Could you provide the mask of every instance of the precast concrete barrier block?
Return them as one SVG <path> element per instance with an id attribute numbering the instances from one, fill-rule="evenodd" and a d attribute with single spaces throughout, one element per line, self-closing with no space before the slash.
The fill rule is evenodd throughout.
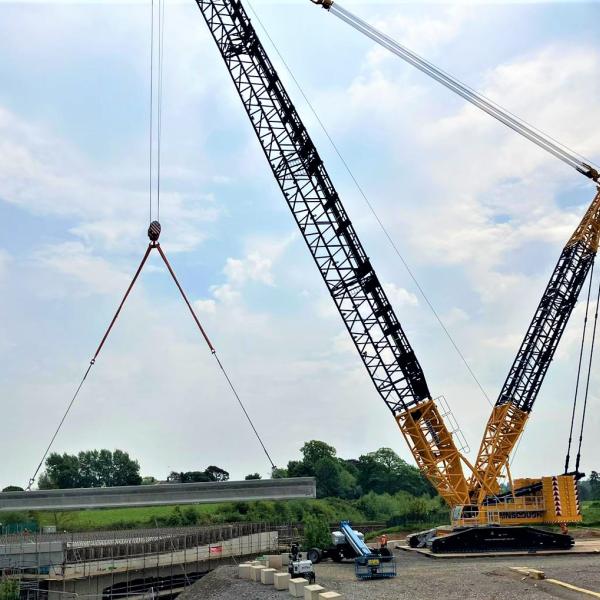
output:
<path id="1" fill-rule="evenodd" d="M 251 575 L 250 579 L 254 581 L 259 582 L 261 581 L 261 573 L 265 568 L 267 568 L 262 565 L 253 565 L 251 568 Z"/>
<path id="2" fill-rule="evenodd" d="M 240 579 L 250 579 L 252 565 L 249 563 L 243 563 L 238 566 L 238 575 Z"/>
<path id="3" fill-rule="evenodd" d="M 276 590 L 288 590 L 289 586 L 290 574 L 286 572 L 278 572 L 274 574 L 274 586 Z"/>
<path id="4" fill-rule="evenodd" d="M 282 561 L 282 565 L 285 566 L 289 565 L 289 554 L 287 553 L 282 553 L 281 556 Z"/>
<path id="5" fill-rule="evenodd" d="M 318 595 L 319 600 L 327 600 L 340 599 L 344 597 L 340 594 L 332 591 L 327 591 L 329 592 L 322 592 Z"/>
<path id="6" fill-rule="evenodd" d="M 319 594 L 326 591 L 325 587 L 315 584 L 311 584 L 313 585 L 308 585 L 304 587 L 304 600 L 319 600 Z"/>
<path id="7" fill-rule="evenodd" d="M 261 571 L 260 580 L 262 584 L 267 585 L 274 585 L 274 575 L 277 571 L 273 568 L 266 568 Z"/>
<path id="8" fill-rule="evenodd" d="M 289 592 L 292 597 L 299 598 L 304 598 L 304 589 L 309 583 L 307 579 L 301 578 L 295 578 L 289 580 Z"/>
<path id="9" fill-rule="evenodd" d="M 269 568 L 280 569 L 283 567 L 283 563 L 282 556 L 280 555 L 268 555 L 267 558 L 267 565 Z"/>

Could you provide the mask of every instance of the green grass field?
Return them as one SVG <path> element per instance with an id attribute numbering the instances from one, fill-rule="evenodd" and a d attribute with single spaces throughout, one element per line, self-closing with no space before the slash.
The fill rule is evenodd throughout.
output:
<path id="1" fill-rule="evenodd" d="M 174 515 L 176 506 L 160 506 L 158 507 L 147 507 L 112 509 L 105 509 L 59 512 L 55 513 L 49 512 L 41 512 L 36 514 L 41 526 L 56 525 L 58 530 L 78 531 L 124 529 L 148 527 L 154 527 L 158 524 L 163 525 L 165 520 Z M 207 524 L 216 521 L 215 514 L 222 505 L 216 504 L 198 505 L 193 506 L 201 521 Z M 181 507 L 181 511 L 185 511 L 185 507 Z"/>
<path id="2" fill-rule="evenodd" d="M 42 512 L 35 514 L 41 526 L 56 525 L 58 530 L 81 531 L 140 528 L 183 524 L 177 521 L 183 512 L 185 516 L 186 507 L 162 506 L 133 508 L 88 510 L 56 513 Z M 313 505 L 326 518 L 333 521 L 338 518 L 349 518 L 353 520 L 364 521 L 376 520 L 386 522 L 382 515 L 363 515 L 348 503 L 331 499 L 305 501 Z M 233 509 L 233 505 L 221 504 L 194 505 L 195 522 L 199 524 L 210 524 L 226 521 L 230 515 L 228 509 Z M 583 503 L 584 527 L 600 527 L 600 501 L 588 501 Z M 270 520 L 273 515 L 249 514 L 246 517 Z M 404 530 L 403 526 L 389 529 L 389 531 Z M 289 515 L 290 520 L 298 519 L 298 515 Z M 432 521 L 431 526 L 440 524 Z"/>
<path id="3" fill-rule="evenodd" d="M 593 527 L 592 526 L 596 527 L 600 526 L 600 501 L 588 501 L 584 502 L 582 507 L 584 519 L 582 524 L 585 526 Z"/>

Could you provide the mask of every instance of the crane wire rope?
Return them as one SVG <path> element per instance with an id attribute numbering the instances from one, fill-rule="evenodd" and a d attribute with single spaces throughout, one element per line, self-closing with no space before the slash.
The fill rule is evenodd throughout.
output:
<path id="1" fill-rule="evenodd" d="M 157 101 L 158 105 L 157 112 L 157 221 L 160 221 L 160 206 L 161 184 L 161 165 L 162 121 L 163 93 L 163 70 L 164 48 L 164 35 L 165 13 L 165 0 L 159 0 L 159 9 L 158 13 L 159 17 L 158 30 L 159 28 L 158 51 L 158 88 L 157 93 L 158 97 Z"/>
<path id="2" fill-rule="evenodd" d="M 353 182 L 363 200 L 378 224 L 385 237 L 400 260 L 413 283 L 421 295 L 473 380 L 490 406 L 494 405 L 479 379 L 476 375 L 463 353 L 423 288 L 386 227 L 341 152 L 316 110 L 285 59 L 250 1 L 246 0 L 248 5 L 275 51 L 309 108 L 332 147 L 335 153 Z"/>
<path id="3" fill-rule="evenodd" d="M 142 270 L 152 250 L 157 249 L 191 313 L 193 318 L 217 363 L 237 401 L 270 463 L 272 470 L 276 467 L 237 390 L 193 309 L 168 260 L 157 241 L 161 229 L 158 220 L 160 216 L 161 164 L 162 114 L 163 82 L 164 33 L 164 8 L 165 0 L 158 0 L 158 46 L 156 126 L 156 142 L 157 146 L 156 159 L 156 204 L 157 221 L 153 222 L 153 189 L 154 101 L 154 78 L 155 2 L 151 0 L 150 53 L 150 95 L 149 158 L 149 209 L 150 225 L 148 233 L 151 241 L 135 274 L 121 301 L 74 394 L 68 404 L 33 474 L 29 479 L 26 490 L 30 491 L 35 481 L 83 386 L 122 310 L 124 305 Z M 150 234 L 155 226 L 156 240 Z"/>
<path id="4" fill-rule="evenodd" d="M 578 451 L 576 459 L 575 472 L 579 473 L 582 446 L 589 394 L 589 390 L 593 360 L 596 335 L 597 331 L 598 318 L 600 302 L 600 281 L 599 283 L 595 311 L 594 322 L 591 342 L 587 376 L 581 422 L 581 426 L 579 440 Z"/>
<path id="5" fill-rule="evenodd" d="M 153 122 L 154 110 L 153 99 L 154 77 L 154 0 L 151 0 L 151 16 L 150 39 L 150 70 L 149 77 L 150 81 L 149 100 L 149 162 L 148 169 L 149 205 L 149 225 L 152 221 L 152 191 L 153 187 L 152 183 L 153 163 Z"/>
<path id="6" fill-rule="evenodd" d="M 592 180 L 598 182 L 600 178 L 599 168 L 591 161 L 509 111 L 441 69 L 352 13 L 335 2 L 329 4 L 328 11 L 381 46 L 440 83 L 486 113 L 502 123 Z M 315 4 L 325 4 L 322 0 L 318 1 L 312 0 Z"/>
<path id="7" fill-rule="evenodd" d="M 579 355 L 576 382 L 571 419 L 567 451 L 565 461 L 565 474 L 568 474 L 570 463 L 570 457 L 576 412 L 580 382 L 583 359 L 587 329 L 590 304 L 594 270 L 594 261 L 592 264 L 590 271 L 590 279 L 588 289 L 585 313 L 583 329 Z"/>
<path id="8" fill-rule="evenodd" d="M 30 490 L 47 456 L 78 396 L 92 368 L 95 364 L 137 280 L 152 250 L 156 249 L 160 255 L 190 312 L 200 332 L 217 363 L 252 429 L 271 465 L 272 469 L 276 467 L 263 441 L 243 403 L 239 394 L 222 362 L 218 356 L 216 350 L 196 314 L 165 254 L 157 240 L 151 237 L 151 241 L 120 303 L 101 340 L 80 382 L 46 448 L 39 463 L 30 479 L 26 489 Z M 159 223 L 153 222 L 149 230 L 149 237 L 153 227 Z M 157 231 L 160 233 L 160 226 Z"/>

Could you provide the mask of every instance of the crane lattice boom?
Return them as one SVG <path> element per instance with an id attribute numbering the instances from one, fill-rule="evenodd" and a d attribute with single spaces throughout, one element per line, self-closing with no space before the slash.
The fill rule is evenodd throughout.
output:
<path id="1" fill-rule="evenodd" d="M 377 390 L 396 419 L 417 462 L 439 491 L 452 504 L 464 502 L 469 498 L 459 452 L 431 397 L 422 369 L 335 189 L 312 141 L 239 0 L 196 0 L 220 51 L 276 179 L 332 297 Z"/>

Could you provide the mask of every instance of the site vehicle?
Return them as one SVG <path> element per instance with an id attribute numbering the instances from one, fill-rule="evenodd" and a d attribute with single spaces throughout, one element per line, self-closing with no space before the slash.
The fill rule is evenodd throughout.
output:
<path id="1" fill-rule="evenodd" d="M 324 548 L 312 548 L 308 550 L 307 557 L 315 564 L 327 559 L 331 559 L 337 562 L 347 559 L 355 559 L 358 555 L 355 548 L 342 530 L 331 532 L 331 546 Z M 360 531 L 353 530 L 354 536 L 364 544 L 364 536 Z"/>
<path id="2" fill-rule="evenodd" d="M 363 534 L 353 529 L 349 521 L 340 521 L 340 531 L 331 532 L 331 545 L 327 548 L 311 548 L 307 553 L 307 557 L 315 564 L 325 559 L 330 558 L 337 562 L 348 559 L 354 559 L 356 576 L 363 579 L 386 578 L 396 576 L 396 561 L 391 551 L 384 544 L 375 550 L 366 545 Z"/>
<path id="3" fill-rule="evenodd" d="M 563 525 L 582 521 L 577 491 L 578 472 L 538 478 L 512 479 L 508 459 L 521 436 L 559 342 L 597 253 L 600 230 L 600 192 L 598 193 L 561 254 L 489 419 L 477 458 L 472 464 L 458 445 L 457 429 L 446 424 L 455 422 L 443 399 L 434 400 L 421 366 L 315 146 L 271 62 L 240 0 L 196 0 L 232 79 L 274 175 L 320 273 L 379 395 L 391 412 L 419 468 L 451 508 L 452 526 L 417 535 L 410 543 L 429 546 L 432 551 L 451 551 L 568 548 L 574 543 L 570 535 L 538 529 L 535 525 Z M 500 493 L 501 477 L 506 476 L 510 493 Z"/>
<path id="4" fill-rule="evenodd" d="M 293 543 L 290 549 L 289 558 L 288 571 L 292 577 L 300 577 L 308 580 L 310 584 L 315 583 L 315 574 L 313 566 L 313 562 L 309 558 L 303 559 L 298 543 Z"/>

